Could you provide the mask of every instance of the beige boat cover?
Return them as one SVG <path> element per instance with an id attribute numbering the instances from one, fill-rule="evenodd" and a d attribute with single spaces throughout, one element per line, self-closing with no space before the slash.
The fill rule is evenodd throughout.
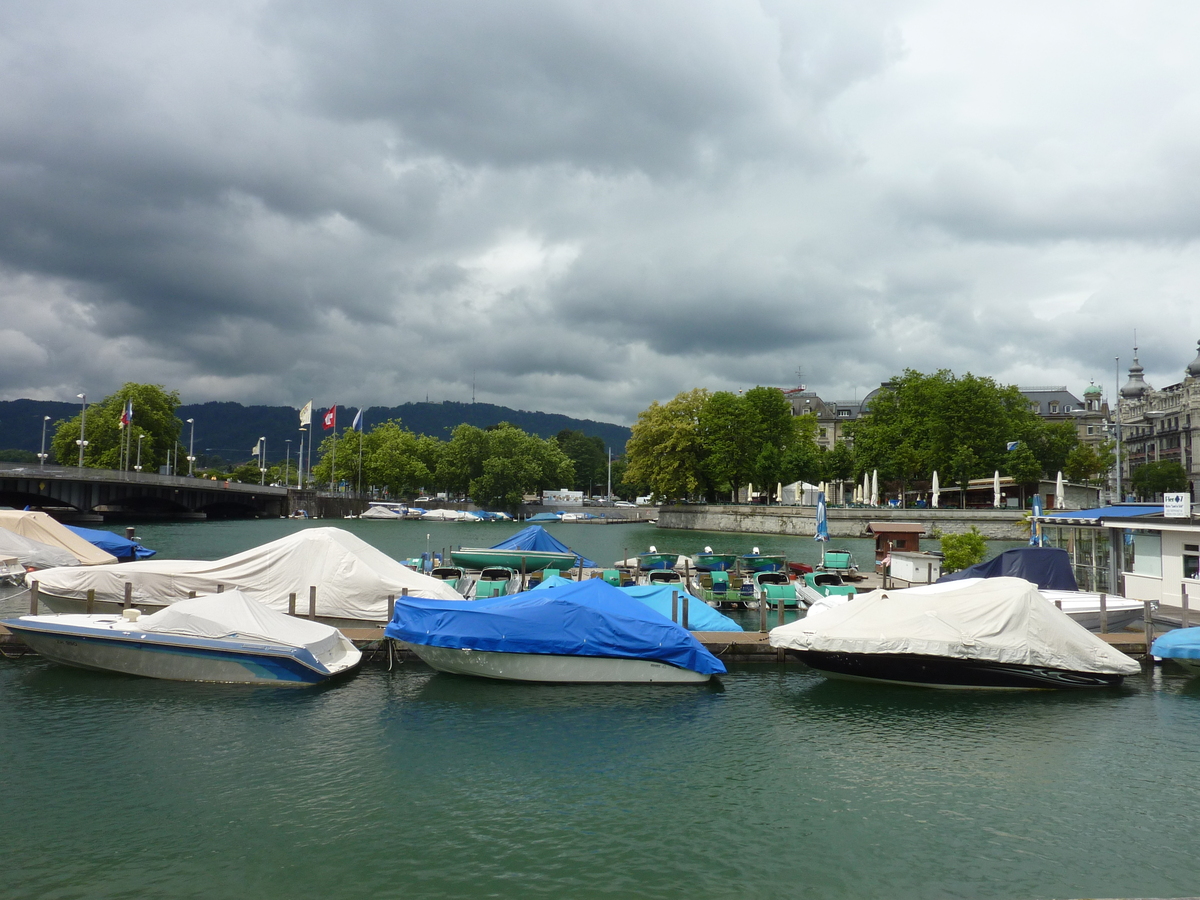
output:
<path id="1" fill-rule="evenodd" d="M 1100 673 L 1130 675 L 1141 671 L 1138 663 L 1098 638 L 1046 600 L 1032 583 L 1013 577 L 996 577 L 954 590 L 879 590 L 860 595 L 844 604 L 771 630 L 769 643 L 776 648 L 851 653 L 917 654 Z"/>
<path id="2" fill-rule="evenodd" d="M 84 566 L 104 565 L 116 562 L 116 557 L 100 549 L 61 524 L 44 512 L 17 510 L 0 510 L 0 528 L 37 542 L 61 548 L 69 552 Z"/>
<path id="3" fill-rule="evenodd" d="M 462 596 L 444 582 L 415 572 L 349 532 L 331 527 L 305 528 L 285 538 L 215 561 L 157 559 L 115 564 L 97 568 L 53 568 L 28 576 L 27 581 L 36 576 L 44 593 L 82 600 L 93 587 L 99 600 L 122 600 L 126 581 L 132 584 L 132 602 L 168 604 L 187 599 L 189 592 L 212 595 L 218 588 L 237 589 L 250 598 L 282 612 L 288 611 L 289 594 L 296 593 L 296 613 L 307 614 L 310 586 L 316 585 L 317 616 L 383 622 L 387 617 L 387 596 L 399 597 L 405 588 L 411 596 L 462 601 Z"/>

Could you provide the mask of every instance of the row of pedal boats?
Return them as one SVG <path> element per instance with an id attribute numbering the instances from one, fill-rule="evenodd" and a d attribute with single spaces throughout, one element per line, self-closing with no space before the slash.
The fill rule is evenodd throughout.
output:
<path id="1" fill-rule="evenodd" d="M 386 637 L 403 642 L 436 670 L 505 680 L 698 683 L 724 672 L 724 666 L 687 630 L 656 609 L 600 577 L 574 581 L 551 575 L 533 590 L 467 601 L 443 581 L 416 573 L 338 529 L 308 529 L 284 541 L 220 561 L 158 561 L 91 567 L 88 578 L 65 578 L 65 570 L 37 572 L 52 610 L 60 599 L 80 600 L 79 586 L 88 583 L 92 605 L 109 604 L 105 611 L 22 616 L 3 623 L 47 658 L 72 665 L 180 680 L 285 684 L 309 684 L 346 675 L 356 668 L 362 655 L 332 621 L 387 622 Z M 1091 633 L 1022 578 L 998 577 L 890 591 L 872 591 L 820 609 L 813 604 L 805 617 L 772 630 L 769 641 L 831 677 L 943 687 L 1005 688 L 1034 687 L 1072 688 L 1112 686 L 1139 666 Z M 308 598 L 318 621 L 287 614 L 299 606 L 294 589 L 281 601 L 279 588 L 297 588 L 319 570 L 325 575 Z M 1187 629 L 1172 633 L 1171 659 L 1190 660 Z M 230 588 L 200 591 L 218 577 Z M 129 583 L 129 608 L 120 598 Z"/>

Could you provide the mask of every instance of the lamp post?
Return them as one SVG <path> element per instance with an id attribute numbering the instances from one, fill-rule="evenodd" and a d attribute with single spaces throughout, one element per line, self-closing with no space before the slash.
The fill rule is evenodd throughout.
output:
<path id="1" fill-rule="evenodd" d="M 76 396 L 82 400 L 81 421 L 81 436 L 77 443 L 79 446 L 78 468 L 82 469 L 84 465 L 84 454 L 87 443 L 85 438 L 86 416 L 86 393 L 81 393 Z"/>
<path id="2" fill-rule="evenodd" d="M 301 426 L 299 429 L 301 435 L 298 453 L 298 488 L 303 489 L 306 470 L 304 452 L 305 440 L 307 433 L 307 426 Z"/>
<path id="3" fill-rule="evenodd" d="M 289 478 L 290 474 L 290 449 L 291 439 L 286 439 L 285 442 L 286 448 L 284 482 L 285 487 L 290 487 L 290 482 Z"/>
<path id="4" fill-rule="evenodd" d="M 138 436 L 137 457 L 137 463 L 134 468 L 140 479 L 140 474 L 142 470 L 141 459 L 142 442 L 145 436 L 143 432 Z"/>
<path id="5" fill-rule="evenodd" d="M 43 420 L 41 442 L 41 451 L 38 455 L 40 467 L 44 468 L 47 455 L 45 452 L 46 428 L 46 424 L 50 421 L 51 417 L 49 416 L 44 416 Z"/>
<path id="6" fill-rule="evenodd" d="M 259 444 L 260 450 L 259 458 L 260 468 L 260 485 L 265 484 L 265 474 L 266 470 L 265 461 L 265 436 L 261 436 Z"/>
<path id="7" fill-rule="evenodd" d="M 189 463 L 189 477 L 193 476 L 193 467 L 195 459 L 194 452 L 194 418 L 188 418 L 187 422 L 191 425 L 189 447 L 189 454 L 187 458 Z"/>
<path id="8" fill-rule="evenodd" d="M 1115 406 L 1116 410 L 1115 423 L 1116 449 L 1116 504 L 1120 504 L 1123 498 L 1122 485 L 1122 473 L 1123 465 L 1121 449 L 1122 445 L 1122 426 L 1120 402 L 1120 380 L 1119 357 L 1115 358 L 1116 385 Z"/>

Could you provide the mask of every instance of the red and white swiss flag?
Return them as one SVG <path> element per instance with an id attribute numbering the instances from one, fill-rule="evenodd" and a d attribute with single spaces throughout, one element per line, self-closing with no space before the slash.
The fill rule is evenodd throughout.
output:
<path id="1" fill-rule="evenodd" d="M 336 423 L 336 403 L 324 414 L 323 420 L 324 430 L 328 430 L 335 427 Z"/>

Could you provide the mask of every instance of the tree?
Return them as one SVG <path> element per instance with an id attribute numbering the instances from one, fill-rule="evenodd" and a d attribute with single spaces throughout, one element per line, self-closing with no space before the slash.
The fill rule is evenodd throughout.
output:
<path id="1" fill-rule="evenodd" d="M 986 554 L 986 540 L 976 527 L 972 526 L 969 532 L 957 534 L 944 534 L 940 540 L 943 557 L 942 571 L 948 573 L 962 570 L 983 561 Z"/>
<path id="2" fill-rule="evenodd" d="M 607 483 L 607 449 L 602 438 L 596 436 L 588 437 L 582 432 L 569 429 L 564 429 L 555 436 L 555 440 L 574 465 L 575 474 L 574 489 L 583 491 L 589 495 L 593 493 L 596 486 Z"/>
<path id="3" fill-rule="evenodd" d="M 961 505 L 965 509 L 966 501 L 966 494 L 970 480 L 982 472 L 980 460 L 971 447 L 961 444 L 955 451 L 946 467 L 954 483 L 958 484 L 961 489 Z"/>
<path id="4" fill-rule="evenodd" d="M 174 413 L 179 403 L 179 394 L 157 385 L 126 383 L 119 391 L 88 407 L 86 412 L 84 465 L 88 467 L 131 470 L 136 462 L 139 435 L 141 439 L 141 463 L 144 470 L 154 471 L 166 463 L 171 450 L 177 446 L 183 424 Z M 82 409 L 80 414 L 56 424 L 51 446 L 55 458 L 63 465 L 76 465 L 79 460 Z M 121 419 L 127 403 L 132 403 L 133 417 L 128 429 L 121 427 Z M 187 450 L 184 446 L 182 456 L 186 456 Z"/>
<path id="5" fill-rule="evenodd" d="M 1066 457 L 1062 470 L 1069 481 L 1085 484 L 1110 470 L 1114 464 L 1114 443 L 1107 440 L 1095 445 L 1081 442 L 1074 447 Z"/>
<path id="6" fill-rule="evenodd" d="M 470 492 L 475 503 L 486 508 L 517 511 L 525 493 L 565 486 L 572 483 L 574 478 L 573 464 L 554 439 L 545 440 L 525 432 L 508 423 L 502 424 L 487 433 L 488 455 L 483 462 L 481 474 L 470 482 Z"/>
<path id="7" fill-rule="evenodd" d="M 726 487 L 736 496 L 741 487 L 751 477 L 763 443 L 758 437 L 761 427 L 757 409 L 730 392 L 717 392 L 710 396 L 699 413 L 699 433 L 704 456 L 703 468 L 714 487 Z"/>
<path id="8" fill-rule="evenodd" d="M 623 480 L 627 484 L 645 486 L 657 499 L 683 497 L 708 489 L 710 479 L 705 469 L 706 454 L 699 430 L 700 414 L 710 395 L 708 391 L 697 388 L 680 394 L 665 404 L 653 403 L 639 414 L 626 447 L 627 469 Z"/>
<path id="9" fill-rule="evenodd" d="M 878 392 L 861 418 L 847 425 L 862 470 L 878 469 L 885 478 L 913 477 L 953 468 L 953 458 L 964 446 L 973 453 L 977 473 L 1007 468 L 1007 444 L 1016 440 L 1030 449 L 1045 471 L 1056 471 L 1078 438 L 1069 422 L 1048 425 L 1034 414 L 1016 386 L 1001 386 L 991 379 L 967 374 L 960 378 L 945 369 L 928 376 L 910 369 Z M 924 463 L 924 472 L 901 476 L 914 451 Z"/>
<path id="10" fill-rule="evenodd" d="M 1170 460 L 1162 460 L 1141 465 L 1132 472 L 1132 486 L 1141 499 L 1148 500 L 1165 493 L 1176 492 L 1186 492 L 1190 489 L 1187 474 L 1180 462 Z"/>
<path id="11" fill-rule="evenodd" d="M 1005 466 L 1000 470 L 1013 479 L 1016 484 L 1023 485 L 1038 481 L 1043 473 L 1043 465 L 1024 442 L 1008 453 Z"/>

